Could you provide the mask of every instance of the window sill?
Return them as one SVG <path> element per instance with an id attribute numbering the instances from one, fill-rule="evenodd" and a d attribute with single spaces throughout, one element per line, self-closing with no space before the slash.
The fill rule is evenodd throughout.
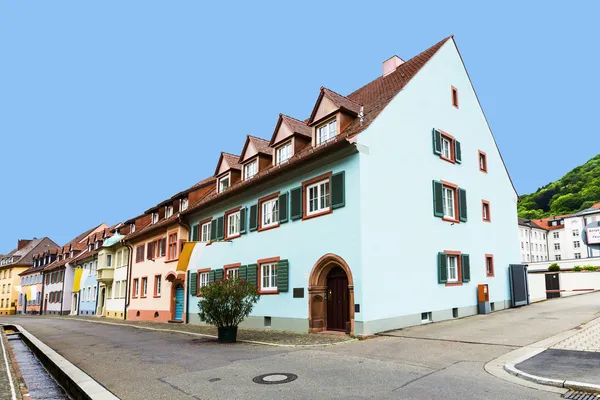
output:
<path id="1" fill-rule="evenodd" d="M 306 220 L 318 217 L 332 213 L 332 209 L 330 207 L 329 209 L 318 212 L 311 214 L 310 215 L 306 214 L 303 215 L 302 220 Z"/>
<path id="2" fill-rule="evenodd" d="M 235 239 L 241 237 L 241 234 L 237 233 L 239 234 L 237 234 L 230 236 L 225 237 L 224 241 L 225 240 L 230 240 Z"/>
<path id="3" fill-rule="evenodd" d="M 442 217 L 442 219 L 443 221 L 453 223 L 460 224 L 460 220 L 447 217 L 443 216 L 445 217 Z"/>
<path id="4" fill-rule="evenodd" d="M 163 261 L 165 262 L 163 263 L 168 263 L 177 262 L 178 260 L 178 258 L 170 260 Z"/>
<path id="5" fill-rule="evenodd" d="M 147 296 L 140 296 L 140 298 L 147 298 Z"/>
<path id="6" fill-rule="evenodd" d="M 490 278 L 494 278 L 495 276 L 495 274 L 486 274 L 486 277 Z"/>
<path id="7" fill-rule="evenodd" d="M 447 287 L 462 286 L 464 284 L 461 282 L 448 282 L 446 283 L 445 284 L 446 288 Z"/>
<path id="8" fill-rule="evenodd" d="M 260 227 L 258 228 L 258 232 L 260 232 L 276 228 L 280 227 L 280 224 L 278 223 L 264 227 Z"/>
<path id="9" fill-rule="evenodd" d="M 452 164 L 456 164 L 456 161 L 452 159 L 444 157 L 444 156 L 441 155 L 439 156 L 441 160 L 443 160 Z"/>
<path id="10" fill-rule="evenodd" d="M 159 295 L 154 295 L 153 298 L 160 298 L 161 297 L 160 293 Z"/>
<path id="11" fill-rule="evenodd" d="M 487 169 L 480 169 L 480 172 L 482 172 L 486 174 L 488 173 Z"/>
<path id="12" fill-rule="evenodd" d="M 487 223 L 491 223 L 491 220 L 489 219 L 483 219 L 482 221 Z"/>
<path id="13" fill-rule="evenodd" d="M 277 290 L 260 290 L 259 293 L 261 295 L 275 295 L 279 294 L 279 291 Z"/>

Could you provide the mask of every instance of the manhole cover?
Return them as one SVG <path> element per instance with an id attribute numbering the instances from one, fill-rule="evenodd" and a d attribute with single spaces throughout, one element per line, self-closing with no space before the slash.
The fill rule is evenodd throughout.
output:
<path id="1" fill-rule="evenodd" d="M 260 384 L 279 384 L 288 383 L 293 381 L 297 379 L 298 375 L 287 373 L 269 373 L 271 374 L 266 374 L 258 376 L 253 378 L 253 382 Z"/>

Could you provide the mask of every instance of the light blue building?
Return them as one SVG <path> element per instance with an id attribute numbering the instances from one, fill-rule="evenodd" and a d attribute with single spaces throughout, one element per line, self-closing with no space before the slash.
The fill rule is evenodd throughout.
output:
<path id="1" fill-rule="evenodd" d="M 99 285 L 97 278 L 98 252 L 104 241 L 113 234 L 107 229 L 90 235 L 87 241 L 87 248 L 73 261 L 74 269 L 74 274 L 72 296 L 72 304 L 71 315 L 77 315 L 92 316 L 97 314 L 97 304 L 99 291 Z"/>
<path id="2" fill-rule="evenodd" d="M 335 330 L 361 336 L 413 325 L 477 314 L 477 284 L 488 284 L 493 311 L 509 307 L 508 265 L 519 263 L 515 191 L 452 36 L 405 62 L 396 56 L 383 63 L 383 75 L 345 97 L 322 87 L 309 119 L 302 121 L 280 115 L 270 141 L 248 136 L 240 156 L 222 153 L 215 171 L 215 192 L 190 205 L 182 216 L 191 228 L 190 241 L 197 242 L 189 259 L 186 309 L 187 323 L 199 323 L 197 304 L 202 285 L 235 275 L 256 283 L 262 298 L 242 326 L 308 332 Z"/>

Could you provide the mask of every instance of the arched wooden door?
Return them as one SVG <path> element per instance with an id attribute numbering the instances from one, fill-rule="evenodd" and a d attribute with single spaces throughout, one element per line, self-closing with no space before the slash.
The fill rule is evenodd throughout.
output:
<path id="1" fill-rule="evenodd" d="M 348 278 L 344 270 L 338 266 L 336 266 L 328 273 L 327 278 L 327 329 L 329 330 L 346 331 L 347 324 L 350 320 L 349 305 L 349 295 Z"/>

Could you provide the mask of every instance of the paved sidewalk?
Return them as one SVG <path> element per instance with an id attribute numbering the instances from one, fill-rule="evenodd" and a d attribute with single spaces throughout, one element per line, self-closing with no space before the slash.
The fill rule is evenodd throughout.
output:
<path id="1" fill-rule="evenodd" d="M 586 328 L 581 330 L 581 332 L 567 339 L 566 339 L 552 347 L 553 349 L 574 350 L 588 352 L 600 352 L 600 323 L 596 323 Z"/>

